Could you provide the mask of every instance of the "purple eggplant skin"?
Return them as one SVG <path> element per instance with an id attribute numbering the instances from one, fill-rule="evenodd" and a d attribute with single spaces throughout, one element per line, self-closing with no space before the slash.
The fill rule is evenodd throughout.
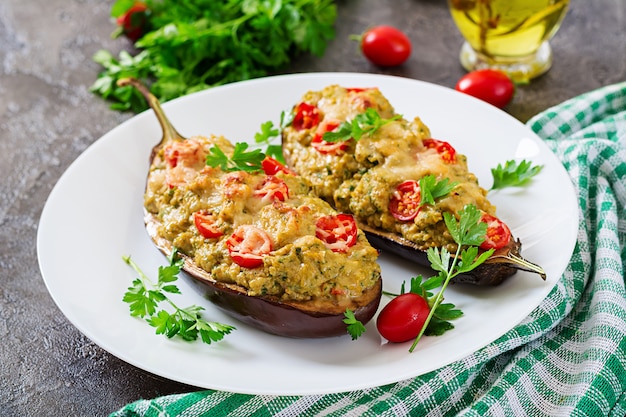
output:
<path id="1" fill-rule="evenodd" d="M 523 259 L 520 254 L 522 245 L 520 240 L 512 237 L 507 245 L 493 253 L 487 260 L 472 271 L 458 275 L 451 280 L 455 283 L 470 284 L 481 286 L 497 286 L 520 270 L 539 274 L 544 281 L 546 276 L 542 268 Z M 414 263 L 427 267 L 431 266 L 426 252 L 417 248 L 415 244 L 395 234 L 378 230 L 362 224 L 358 226 L 364 231 L 371 245 L 384 253 L 392 253 Z"/>
<path id="2" fill-rule="evenodd" d="M 372 319 L 378 308 L 382 293 L 382 278 L 378 278 L 375 285 L 358 297 L 340 297 L 328 300 L 317 300 L 296 302 L 282 301 L 276 298 L 260 296 L 248 296 L 245 288 L 217 281 L 206 271 L 197 266 L 189 256 L 179 253 L 184 261 L 183 270 L 200 284 L 209 300 L 230 316 L 261 330 L 276 335 L 295 338 L 318 338 L 343 335 L 347 335 L 344 312 L 348 309 L 354 312 L 356 319 L 365 324 Z M 150 161 L 151 165 L 160 148 L 170 141 L 185 140 L 176 130 L 167 118 L 155 96 L 150 93 L 146 87 L 136 80 L 131 78 L 120 80 L 119 85 L 131 85 L 139 90 L 145 97 L 154 112 L 163 130 L 163 139 L 151 150 Z M 171 242 L 159 236 L 158 232 L 160 224 L 158 217 L 144 209 L 144 221 L 147 233 L 157 248 L 167 257 L 171 256 L 174 249 Z"/>
<path id="3" fill-rule="evenodd" d="M 343 321 L 345 317 L 343 313 L 336 314 L 326 313 L 322 311 L 309 311 L 299 308 L 293 304 L 283 303 L 278 300 L 264 297 L 251 297 L 237 290 L 223 287 L 202 280 L 207 298 L 227 314 L 245 323 L 268 333 L 293 338 L 320 338 L 343 335 L 347 334 L 346 325 Z M 381 280 L 371 291 L 374 298 L 367 304 L 356 308 L 354 312 L 356 319 L 364 323 L 369 322 L 377 311 L 381 295 Z"/>

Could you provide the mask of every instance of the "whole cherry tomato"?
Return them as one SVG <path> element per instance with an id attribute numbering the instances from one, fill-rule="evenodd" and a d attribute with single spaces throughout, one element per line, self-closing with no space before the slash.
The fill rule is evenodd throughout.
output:
<path id="1" fill-rule="evenodd" d="M 117 24 L 121 29 L 123 34 L 131 40 L 135 41 L 142 37 L 148 20 L 147 14 L 148 10 L 147 5 L 141 2 L 137 2 L 132 6 L 123 14 L 117 18 Z"/>
<path id="2" fill-rule="evenodd" d="M 507 245 L 511 238 L 511 234 L 510 230 L 506 224 L 497 218 L 489 214 L 484 213 L 481 218 L 481 222 L 487 223 L 487 230 L 485 239 L 480 246 L 483 249 L 499 249 Z"/>
<path id="3" fill-rule="evenodd" d="M 484 69 L 471 72 L 462 77 L 457 83 L 455 88 L 456 90 L 478 98 L 499 108 L 504 108 L 512 99 L 515 93 L 515 86 L 511 79 L 504 72 L 491 69 Z"/>
<path id="4" fill-rule="evenodd" d="M 405 62 L 411 54 L 412 47 L 409 38 L 401 31 L 391 26 L 382 25 L 371 28 L 364 33 L 361 38 L 361 49 L 366 58 L 374 64 L 383 67 L 388 67 L 397 66 Z"/>
<path id="5" fill-rule="evenodd" d="M 358 230 L 353 216 L 341 213 L 336 215 L 322 217 L 317 220 L 316 225 L 316 237 L 323 241 L 326 246 L 334 252 L 338 252 L 342 253 L 346 251 L 357 242 Z"/>
<path id="6" fill-rule="evenodd" d="M 272 244 L 270 236 L 263 230 L 254 226 L 248 225 L 243 225 L 238 227 L 226 242 L 227 247 L 232 260 L 237 264 L 245 268 L 255 268 L 263 265 L 263 256 L 269 254 L 272 250 Z"/>
<path id="7" fill-rule="evenodd" d="M 430 309 L 426 300 L 418 294 L 412 293 L 406 293 L 398 296 L 391 300 L 381 311 L 378 316 L 376 324 L 378 330 L 381 335 L 390 342 L 401 343 L 416 338 L 420 332 L 430 312 Z"/>

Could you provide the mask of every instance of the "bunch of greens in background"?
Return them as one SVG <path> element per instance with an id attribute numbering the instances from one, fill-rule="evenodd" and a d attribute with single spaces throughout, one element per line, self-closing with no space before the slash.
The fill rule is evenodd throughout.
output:
<path id="1" fill-rule="evenodd" d="M 129 39 L 135 38 L 136 55 L 123 50 L 117 59 L 105 49 L 97 52 L 93 59 L 105 68 L 90 89 L 96 94 L 112 102 L 112 109 L 139 112 L 149 108 L 143 96 L 132 88 L 115 86 L 119 78 L 134 77 L 148 85 L 152 93 L 162 102 L 190 93 L 227 83 L 269 75 L 283 67 L 299 54 L 310 53 L 320 56 L 324 53 L 327 44 L 335 35 L 336 6 L 332 0 L 149 0 L 141 2 L 134 0 L 117 0 L 112 7 L 111 16 L 117 19 L 118 29 L 114 34 L 125 33 Z"/>

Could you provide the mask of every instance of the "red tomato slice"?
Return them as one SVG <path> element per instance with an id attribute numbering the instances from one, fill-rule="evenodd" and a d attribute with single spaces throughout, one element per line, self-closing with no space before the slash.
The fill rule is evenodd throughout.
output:
<path id="1" fill-rule="evenodd" d="M 298 104 L 295 110 L 295 114 L 296 113 L 292 122 L 292 126 L 298 131 L 306 129 L 311 129 L 319 124 L 320 116 L 319 109 L 315 106 L 303 102 Z"/>
<path id="2" fill-rule="evenodd" d="M 445 162 L 450 163 L 454 163 L 456 160 L 455 156 L 457 151 L 447 142 L 430 138 L 428 139 L 424 139 L 423 142 L 424 146 L 430 149 L 435 149 L 440 155 Z"/>
<path id="3" fill-rule="evenodd" d="M 254 195 L 269 203 L 273 201 L 284 201 L 289 197 L 287 184 L 281 179 L 277 177 L 272 175 L 268 175 L 254 192 Z"/>
<path id="4" fill-rule="evenodd" d="M 479 247 L 483 249 L 499 249 L 507 245 L 511 238 L 511 234 L 510 230 L 506 224 L 497 218 L 489 214 L 485 213 L 481 216 L 481 221 L 487 223 L 487 231 L 484 242 Z"/>
<path id="5" fill-rule="evenodd" d="M 392 215 L 399 221 L 406 222 L 413 220 L 417 215 L 420 209 L 421 195 L 419 184 L 416 180 L 406 180 L 398 185 L 392 195 L 389 204 L 389 209 Z"/>
<path id="6" fill-rule="evenodd" d="M 339 214 L 319 218 L 316 223 L 316 237 L 323 241 L 326 246 L 334 252 L 345 252 L 357 242 L 357 236 L 358 230 L 353 216 L 346 214 Z"/>
<path id="7" fill-rule="evenodd" d="M 295 173 L 280 162 L 274 158 L 267 156 L 261 163 L 262 168 L 266 175 L 274 175 L 279 172 L 283 172 L 287 174 L 295 175 Z"/>
<path id="8" fill-rule="evenodd" d="M 196 140 L 187 140 L 183 141 L 173 141 L 164 148 L 164 159 L 171 168 L 174 168 L 182 163 L 187 166 L 191 166 L 195 164 L 200 160 L 201 154 L 201 146 Z"/>
<path id="9" fill-rule="evenodd" d="M 232 260 L 237 264 L 245 268 L 255 268 L 263 265 L 263 257 L 272 251 L 272 244 L 270 236 L 263 230 L 254 226 L 248 225 L 243 225 L 238 227 L 226 242 L 226 245 Z"/>
<path id="10" fill-rule="evenodd" d="M 418 294 L 412 293 L 405 293 L 394 298 L 382 309 L 378 316 L 376 324 L 378 330 L 381 335 L 390 342 L 399 343 L 408 341 L 417 337 L 421 330 L 430 312 L 430 309 L 426 300 Z"/>
<path id="11" fill-rule="evenodd" d="M 219 237 L 223 235 L 223 231 L 218 228 L 216 221 L 216 219 L 212 214 L 205 210 L 202 210 L 197 212 L 193 213 L 194 223 L 199 233 L 204 237 L 208 239 L 215 238 Z"/>
<path id="12" fill-rule="evenodd" d="M 312 138 L 311 146 L 319 152 L 323 154 L 338 155 L 344 152 L 348 148 L 347 142 L 329 142 L 323 139 L 324 133 L 333 131 L 335 129 L 339 126 L 339 122 L 333 121 L 328 121 L 330 122 L 325 122 L 320 125 L 313 139 Z"/>

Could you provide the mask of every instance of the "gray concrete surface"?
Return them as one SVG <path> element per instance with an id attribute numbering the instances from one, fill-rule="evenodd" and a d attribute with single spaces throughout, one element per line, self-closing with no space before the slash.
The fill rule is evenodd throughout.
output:
<path id="1" fill-rule="evenodd" d="M 143 372 L 107 353 L 84 336 L 65 319 L 48 293 L 39 271 L 35 243 L 39 217 L 49 192 L 63 172 L 85 149 L 102 135 L 132 115 L 110 111 L 107 103 L 87 91 L 101 69 L 90 58 L 101 47 L 114 52 L 130 47 L 126 41 L 109 38 L 114 26 L 108 16 L 112 1 L 84 0 L 3 0 L 0 4 L 0 376 L 0 416 L 104 416 L 134 400 L 196 389 Z M 283 72 L 351 71 L 394 74 L 452 87 L 463 73 L 456 57 L 462 41 L 451 20 L 444 0 L 338 0 L 337 36 L 323 58 L 301 57 Z M 506 111 L 522 121 L 549 107 L 581 93 L 626 79 L 626 2 L 622 0 L 572 0 L 571 9 L 553 42 L 555 64 L 550 72 L 528 85 L 519 88 L 515 100 Z M 367 63 L 357 52 L 357 45 L 347 38 L 373 24 L 393 24 L 407 31 L 414 43 L 414 54 L 403 67 L 383 71 Z M 72 248 L 67 248 L 67 262 L 72 263 Z"/>

